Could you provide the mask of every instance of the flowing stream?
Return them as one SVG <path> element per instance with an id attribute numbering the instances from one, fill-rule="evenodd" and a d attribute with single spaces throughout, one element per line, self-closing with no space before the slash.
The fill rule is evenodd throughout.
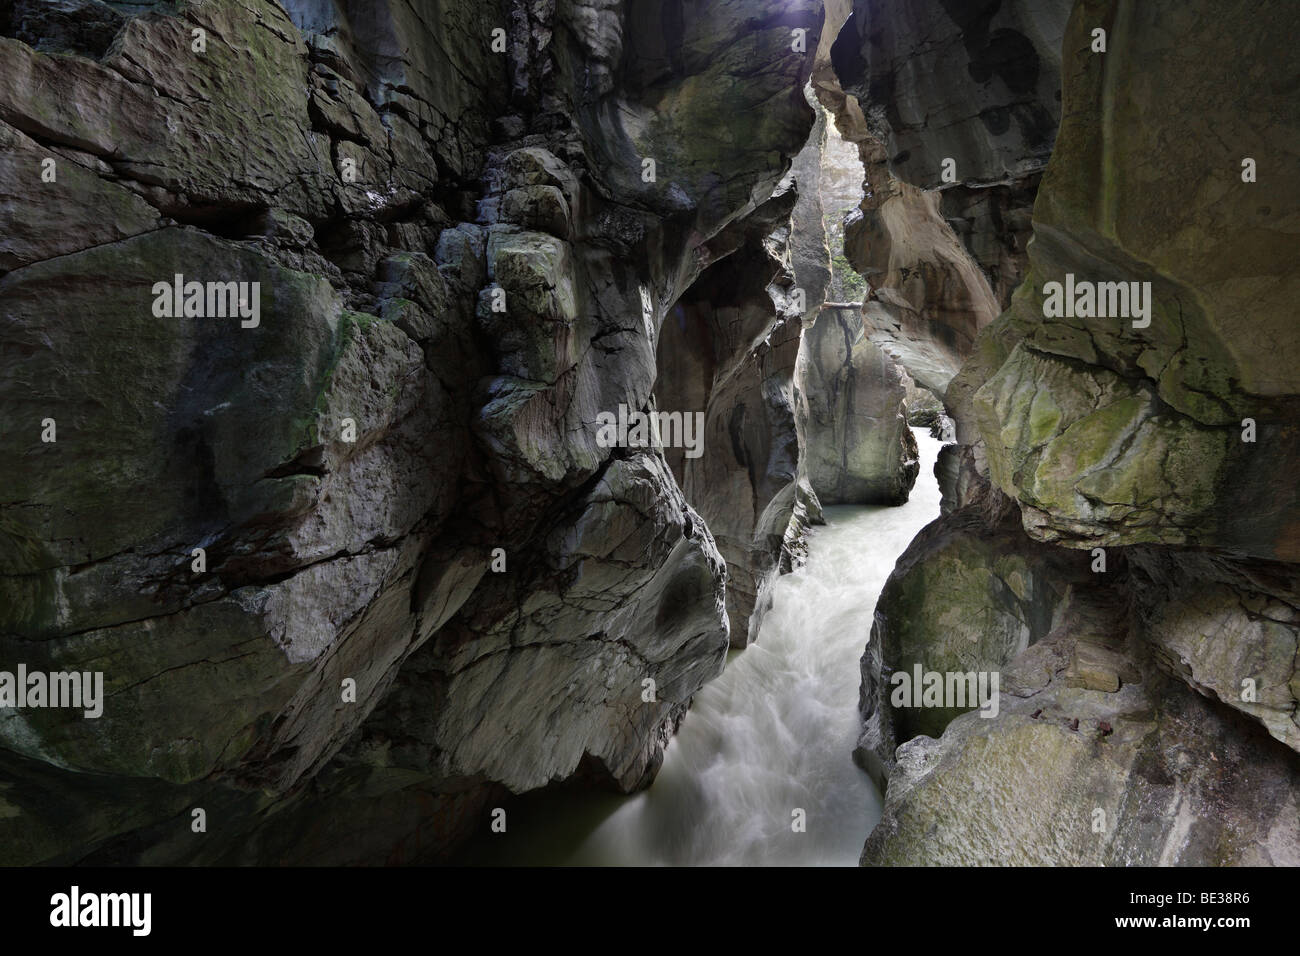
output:
<path id="1" fill-rule="evenodd" d="M 663 767 L 650 789 L 630 797 L 553 792 L 511 809 L 508 832 L 483 839 L 471 849 L 465 862 L 598 865 L 855 865 L 867 835 L 880 816 L 880 794 L 851 758 L 860 727 L 858 711 L 859 661 L 870 633 L 875 603 L 897 559 L 918 531 L 939 514 L 939 490 L 932 470 L 941 443 L 916 428 L 922 469 L 908 503 L 899 507 L 834 507 L 826 509 L 826 526 L 814 529 L 805 566 L 775 582 L 772 607 L 764 618 L 756 644 L 732 653 L 723 674 L 700 691 L 666 752 Z M 802 810 L 806 829 L 796 833 L 795 810 Z"/>

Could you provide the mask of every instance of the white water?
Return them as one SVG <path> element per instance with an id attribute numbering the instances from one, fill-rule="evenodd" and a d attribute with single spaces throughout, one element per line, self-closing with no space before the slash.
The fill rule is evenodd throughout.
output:
<path id="1" fill-rule="evenodd" d="M 731 655 L 723 674 L 700 691 L 667 750 L 663 767 L 650 789 L 633 797 L 586 800 L 557 796 L 534 810 L 525 830 L 548 832 L 543 845 L 504 847 L 499 861 L 610 865 L 856 865 L 866 836 L 880 816 L 880 795 L 851 757 L 860 728 L 858 711 L 859 661 L 868 639 L 876 600 L 899 555 L 919 530 L 938 515 L 940 495 L 932 468 L 941 443 L 914 429 L 921 452 L 921 471 L 908 503 L 900 507 L 838 507 L 826 509 L 827 526 L 814 530 L 805 566 L 779 579 L 756 643 Z M 806 833 L 792 831 L 793 809 L 806 811 Z"/>

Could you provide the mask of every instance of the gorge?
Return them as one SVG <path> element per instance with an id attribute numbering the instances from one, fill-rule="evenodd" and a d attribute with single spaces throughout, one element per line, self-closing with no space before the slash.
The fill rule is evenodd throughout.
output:
<path id="1" fill-rule="evenodd" d="M 0 12 L 0 672 L 96 674 L 102 713 L 0 705 L 0 864 L 397 865 L 422 863 L 1300 865 L 1300 263 L 1299 6 L 1283 0 L 250 0 L 1 0 Z M 893 676 L 995 675 L 996 703 L 891 701 Z M 204 279 L 191 311 L 183 279 Z"/>

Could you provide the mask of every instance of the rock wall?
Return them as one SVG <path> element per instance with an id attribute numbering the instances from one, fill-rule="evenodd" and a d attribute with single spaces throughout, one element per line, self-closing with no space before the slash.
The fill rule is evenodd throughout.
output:
<path id="1" fill-rule="evenodd" d="M 799 285 L 813 287 L 819 294 L 808 301 L 794 379 L 795 418 L 800 450 L 800 475 L 822 504 L 865 503 L 897 504 L 906 501 L 919 467 L 915 442 L 907 426 L 905 401 L 907 376 L 869 338 L 856 306 L 823 301 L 834 283 L 827 244 L 838 224 L 827 223 L 828 216 L 839 217 L 846 192 L 843 170 L 835 166 L 835 155 L 824 148 L 817 167 L 808 169 L 808 178 L 817 178 L 818 208 L 797 219 L 795 232 L 816 235 L 821 247 L 816 254 L 795 257 L 794 268 Z M 846 113 L 854 108 L 839 92 L 830 65 L 830 48 L 850 13 L 847 3 L 836 0 L 826 5 L 826 27 L 817 50 L 810 93 L 823 105 L 830 103 L 840 135 L 844 135 Z M 835 136 L 841 151 L 856 141 L 847 136 Z"/>
<path id="2" fill-rule="evenodd" d="M 697 417 L 701 434 L 698 449 L 666 448 L 665 455 L 685 494 L 709 526 L 727 566 L 727 609 L 732 647 L 744 647 L 757 632 L 751 620 L 758 594 L 768 576 L 780 566 L 785 534 L 795 503 L 791 492 L 797 476 L 798 454 L 792 399 L 792 381 L 802 318 L 789 299 L 795 283 L 789 260 L 792 212 L 804 196 L 787 182 L 772 199 L 742 223 L 744 238 L 724 233 L 723 243 L 741 242 L 741 247 L 707 269 L 671 310 L 660 333 L 655 397 L 660 409 L 678 409 Z M 817 129 L 804 152 L 817 153 Z"/>
<path id="3" fill-rule="evenodd" d="M 842 135 L 858 145 L 867 178 L 861 213 L 846 229 L 845 256 L 871 287 L 862 308 L 869 338 L 905 367 L 914 381 L 941 396 L 970 352 L 977 333 L 1004 309 L 1025 274 L 1030 212 L 1043 168 L 1050 154 L 1060 116 L 1060 41 L 1070 4 L 1065 0 L 954 4 L 931 0 L 831 5 L 845 23 L 813 77 L 823 102 L 835 112 Z"/>
<path id="4" fill-rule="evenodd" d="M 1213 11 L 1172 0 L 1005 0 L 998 2 L 551 0 L 209 0 L 177 3 L 15 0 L 0 5 L 0 355 L 0 670 L 103 674 L 102 714 L 10 704 L 0 680 L 0 863 L 404 863 L 442 860 L 514 795 L 561 784 L 629 791 L 648 785 L 692 696 L 757 629 L 769 577 L 799 561 L 801 533 L 827 503 L 904 500 L 916 474 L 907 390 L 941 393 L 959 436 L 939 460 L 945 513 L 907 550 L 885 590 L 863 663 L 861 763 L 887 787 L 884 817 L 864 848 L 865 863 L 1300 863 L 1300 579 L 1296 205 L 1296 6 L 1231 0 Z M 819 112 L 804 98 L 808 80 L 863 163 L 866 188 L 845 251 L 871 288 L 862 309 L 822 308 L 829 282 Z M 892 678 L 916 670 L 1000 675 L 996 712 L 893 701 Z M 701 417 L 699 456 L 682 429 L 662 448 L 606 424 L 647 415 Z M 1107 284 L 1105 312 L 1061 291 Z"/>
<path id="5" fill-rule="evenodd" d="M 975 184 L 1005 182 L 1042 168 L 1050 155 L 1060 116 L 1060 42 L 1071 5 L 1057 0 L 982 0 L 972 3 L 888 0 L 883 3 L 856 3 L 847 27 L 834 42 L 833 65 L 845 92 L 859 100 L 869 133 L 885 145 L 894 175 L 918 187 L 933 188 L 941 183 L 944 160 L 953 159 L 958 179 Z"/>
<path id="6" fill-rule="evenodd" d="M 869 183 L 861 208 L 862 216 L 847 225 L 844 255 L 868 282 L 869 290 L 862 307 L 862 320 L 871 341 L 902 365 L 916 382 L 941 396 L 971 350 L 978 331 L 994 319 L 999 309 L 987 279 L 940 213 L 940 194 L 914 187 L 890 175 L 880 144 L 865 140 L 859 144 Z"/>
<path id="7" fill-rule="evenodd" d="M 955 719 L 938 739 L 919 735 L 899 748 L 881 822 L 867 839 L 862 861 L 869 865 L 1296 866 L 1300 861 L 1300 806 L 1297 802 L 1298 756 L 1229 711 L 1192 692 L 1182 682 L 1108 648 L 1126 635 L 1113 618 L 1083 603 L 1048 637 L 1004 669 L 1000 713 L 990 720 L 973 711 Z M 1077 676 L 1080 662 L 1099 658 L 1133 671 L 1103 690 Z"/>
<path id="8" fill-rule="evenodd" d="M 692 693 L 721 668 L 728 641 L 724 559 L 659 451 L 600 441 L 599 413 L 653 409 L 657 342 L 668 313 L 703 271 L 744 244 L 715 240 L 768 201 L 815 119 L 801 93 L 813 64 L 790 40 L 797 28 L 819 42 L 819 3 L 758 0 L 743 9 L 631 0 L 598 4 L 224 0 L 127 6 L 70 0 L 58 6 L 14 2 L 1 28 L 0 203 L 15 227 L 0 242 L 0 350 L 0 397 L 8 424 L 0 438 L 0 663 L 104 672 L 106 704 L 99 720 L 52 710 L 7 711 L 0 722 L 3 862 L 409 862 L 441 858 L 507 795 L 566 780 L 627 790 L 647 784 Z M 156 292 L 175 281 L 250 283 L 205 299 Z M 211 822 L 203 836 L 189 826 L 199 806 Z"/>
<path id="9" fill-rule="evenodd" d="M 1061 114 L 1061 43 L 1071 6 L 1070 0 L 1015 0 L 970 3 L 892 1 L 854 4 L 854 15 L 833 48 L 834 67 L 845 92 L 862 103 L 863 123 L 871 139 L 879 145 L 892 176 L 910 185 L 941 193 L 941 213 L 989 278 L 1003 309 L 1024 275 L 1030 213 L 1040 177 L 1052 150 Z"/>
<path id="10" fill-rule="evenodd" d="M 946 396 L 963 444 L 940 460 L 946 513 L 901 560 L 878 608 L 876 646 L 864 658 L 864 744 L 883 769 L 893 759 L 883 819 L 865 845 L 865 863 L 1278 864 L 1299 862 L 1296 650 L 1300 629 L 1297 613 L 1295 450 L 1294 322 L 1297 161 L 1286 135 L 1297 123 L 1286 86 L 1299 67 L 1281 38 L 1300 25 L 1290 4 L 1233 5 L 1210 14 L 1183 3 L 1082 0 L 1074 5 L 1062 44 L 1063 120 L 1036 201 L 1026 277 L 1003 316 L 983 330 Z M 883 679 L 916 664 L 998 671 L 1003 685 L 997 716 L 928 710 L 922 719 L 880 705 Z M 1014 565 L 1032 555 L 1032 574 L 1046 590 L 1028 604 L 1041 624 L 988 648 L 982 644 L 1002 626 L 980 629 L 967 654 L 948 655 L 953 623 L 986 612 L 1015 628 L 1027 579 Z M 1049 283 L 1138 282 L 1129 303 L 1091 310 L 1077 297 L 1057 314 Z M 935 593 L 923 586 L 957 555 L 974 593 Z M 1248 63 L 1268 63 L 1275 79 L 1257 82 Z"/>
<path id="11" fill-rule="evenodd" d="M 906 420 L 906 390 L 902 370 L 865 336 L 859 314 L 853 309 L 827 307 L 803 333 L 796 369 L 796 421 L 802 453 L 801 466 L 821 504 L 900 504 L 906 501 L 919 471 L 918 448 Z"/>

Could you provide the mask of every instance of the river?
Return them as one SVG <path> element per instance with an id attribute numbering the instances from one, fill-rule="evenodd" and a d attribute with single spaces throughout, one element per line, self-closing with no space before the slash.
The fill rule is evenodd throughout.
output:
<path id="1" fill-rule="evenodd" d="M 772 607 L 764 618 L 756 643 L 731 654 L 723 674 L 700 691 L 667 750 L 662 769 L 650 789 L 630 797 L 553 792 L 511 805 L 508 833 L 482 838 L 468 851 L 464 863 L 596 865 L 856 865 L 865 838 L 880 816 L 880 794 L 851 758 L 858 734 L 859 661 L 869 635 L 876 600 L 899 555 L 921 528 L 939 515 L 939 490 L 932 470 L 941 443 L 915 428 L 922 468 L 908 503 L 898 507 L 827 507 L 826 524 L 811 535 L 807 563 L 775 582 Z"/>

